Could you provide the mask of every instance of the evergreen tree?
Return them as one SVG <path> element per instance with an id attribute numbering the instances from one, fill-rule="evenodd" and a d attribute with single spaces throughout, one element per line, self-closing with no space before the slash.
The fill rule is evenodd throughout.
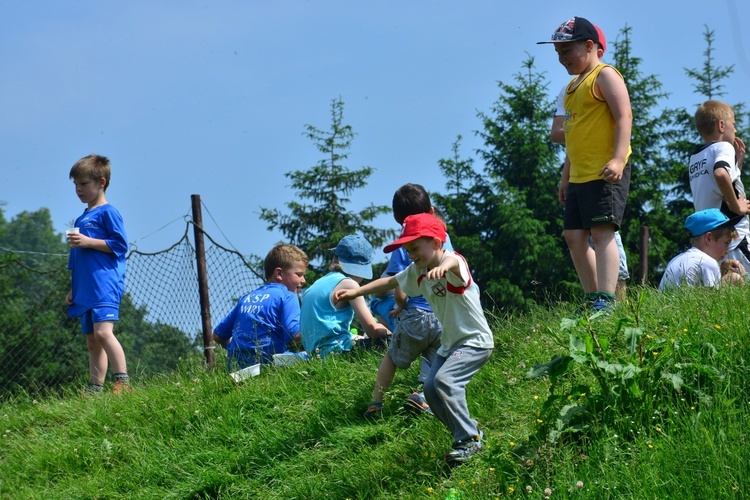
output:
<path id="1" fill-rule="evenodd" d="M 491 109 L 491 114 L 478 113 L 484 129 L 476 133 L 484 139 L 484 147 L 477 152 L 486 165 L 482 175 L 472 169 L 472 160 L 461 160 L 458 155 L 458 140 L 453 146 L 453 159 L 440 161 L 441 170 L 448 180 L 446 187 L 448 194 L 435 196 L 436 201 L 444 208 L 454 246 L 468 258 L 475 279 L 482 289 L 486 306 L 496 305 L 506 310 L 525 310 L 534 300 L 542 301 L 567 295 L 578 282 L 562 236 L 562 210 L 557 199 L 561 160 L 559 156 L 560 147 L 548 141 L 553 107 L 544 77 L 535 70 L 534 59 L 530 56 L 522 65 L 524 71 L 515 76 L 516 84 L 510 85 L 499 82 L 500 96 Z"/>
<path id="2" fill-rule="evenodd" d="M 339 98 L 331 101 L 331 127 L 327 132 L 310 125 L 305 125 L 305 135 L 314 142 L 318 150 L 326 156 L 307 170 L 288 172 L 284 175 L 291 180 L 291 186 L 295 193 L 295 199 L 308 201 L 293 201 L 286 203 L 289 213 L 283 213 L 278 209 L 261 208 L 260 218 L 267 222 L 269 230 L 278 229 L 287 237 L 290 243 L 298 246 L 306 252 L 317 277 L 325 273 L 326 266 L 331 257 L 329 250 L 335 247 L 340 239 L 348 234 L 362 233 L 375 248 L 382 246 L 388 239 L 394 236 L 394 230 L 374 228 L 370 225 L 378 215 L 390 213 L 391 207 L 371 204 L 359 212 L 347 211 L 346 206 L 351 203 L 351 196 L 353 192 L 366 186 L 367 180 L 374 171 L 372 167 L 363 167 L 357 170 L 351 170 L 343 165 L 355 134 L 351 126 L 343 123 L 344 102 Z"/>
<path id="3" fill-rule="evenodd" d="M 660 101 L 668 97 L 655 75 L 643 76 L 640 67 L 643 59 L 633 56 L 631 42 L 632 28 L 626 25 L 619 33 L 613 45 L 613 64 L 621 73 L 626 83 L 629 93 L 633 118 L 631 144 L 632 153 L 629 160 L 631 171 L 630 189 L 622 225 L 620 231 L 628 260 L 629 268 L 634 279 L 640 252 L 640 227 L 649 227 L 650 243 L 648 250 L 648 259 L 650 263 L 668 261 L 677 251 L 677 246 L 684 238 L 681 211 L 675 212 L 669 210 L 669 190 L 664 188 L 674 183 L 675 163 L 664 157 L 663 138 L 666 132 L 662 125 L 663 121 L 657 110 Z"/>
<path id="4" fill-rule="evenodd" d="M 734 73 L 734 65 L 726 66 L 716 66 L 714 58 L 714 46 L 715 38 L 714 31 L 705 26 L 704 37 L 706 44 L 706 49 L 703 53 L 705 59 L 701 70 L 685 68 L 685 74 L 696 81 L 692 84 L 695 94 L 699 94 L 700 100 L 689 109 L 684 107 L 668 108 L 662 112 L 661 120 L 664 125 L 663 146 L 667 159 L 665 173 L 664 189 L 666 193 L 666 202 L 669 213 L 680 223 L 675 222 L 676 228 L 671 234 L 674 241 L 672 255 L 685 246 L 685 233 L 681 230 L 685 217 L 694 211 L 687 167 L 690 156 L 703 142 L 695 127 L 694 120 L 695 109 L 706 100 L 719 98 L 725 95 L 723 81 Z M 736 126 L 738 137 L 748 137 L 750 116 L 744 103 L 732 104 L 735 111 Z M 658 262 L 662 265 L 656 268 L 657 277 L 668 261 L 666 257 Z M 748 186 L 747 168 L 743 168 L 743 182 Z"/>

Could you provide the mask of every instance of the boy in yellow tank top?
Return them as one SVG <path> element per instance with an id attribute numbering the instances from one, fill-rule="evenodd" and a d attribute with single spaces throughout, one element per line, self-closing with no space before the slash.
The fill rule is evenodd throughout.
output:
<path id="1" fill-rule="evenodd" d="M 629 187 L 630 175 L 629 159 L 632 116 L 628 91 L 621 75 L 615 68 L 599 62 L 599 32 L 592 23 L 581 17 L 574 17 L 559 26 L 549 41 L 538 43 L 553 43 L 560 62 L 571 75 L 576 75 L 566 87 L 564 125 L 566 156 L 559 192 L 559 199 L 564 208 L 564 236 L 583 289 L 585 305 L 597 310 L 609 310 L 614 303 L 619 263 L 619 255 L 614 236 L 622 221 Z M 588 242 L 590 235 L 594 243 L 593 250 Z"/>

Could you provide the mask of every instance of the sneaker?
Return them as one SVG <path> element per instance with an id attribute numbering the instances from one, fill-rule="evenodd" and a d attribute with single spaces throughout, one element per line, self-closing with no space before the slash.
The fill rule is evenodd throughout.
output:
<path id="1" fill-rule="evenodd" d="M 611 298 L 603 294 L 599 294 L 591 303 L 591 310 L 596 313 L 597 312 L 601 312 L 607 315 L 611 314 L 615 304 L 614 299 Z"/>
<path id="2" fill-rule="evenodd" d="M 454 443 L 453 449 L 448 452 L 445 457 L 446 462 L 451 465 L 458 465 L 466 462 L 472 458 L 474 454 L 482 448 L 482 443 L 483 433 L 480 429 L 478 436 L 467 440 Z"/>
<path id="3" fill-rule="evenodd" d="M 423 414 L 427 414 L 432 415 L 433 413 L 425 399 L 423 393 L 413 392 L 407 399 L 404 404 L 404 408 L 407 412 L 412 414 L 416 416 Z"/>
<path id="4" fill-rule="evenodd" d="M 133 392 L 133 390 L 128 384 L 123 382 L 124 381 L 117 381 L 114 385 L 112 389 L 112 392 L 116 395 L 120 395 L 124 392 L 129 392 L 127 393 Z"/>
<path id="5" fill-rule="evenodd" d="M 101 385 L 92 383 L 89 383 L 85 391 L 85 394 L 90 396 L 93 395 L 98 395 L 104 392 L 104 387 Z"/>
<path id="6" fill-rule="evenodd" d="M 382 402 L 372 402 L 364 414 L 364 419 L 373 419 L 378 417 L 382 417 Z"/>

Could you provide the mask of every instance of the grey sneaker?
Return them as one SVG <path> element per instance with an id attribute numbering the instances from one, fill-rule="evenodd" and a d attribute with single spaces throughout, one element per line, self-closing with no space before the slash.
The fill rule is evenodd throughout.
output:
<path id="1" fill-rule="evenodd" d="M 425 399 L 423 393 L 413 392 L 407 399 L 404 404 L 404 409 L 408 412 L 416 416 L 423 414 L 427 414 L 432 415 L 433 413 Z"/>
<path id="2" fill-rule="evenodd" d="M 448 452 L 445 457 L 446 462 L 451 465 L 459 465 L 468 461 L 472 458 L 474 454 L 482 448 L 482 443 L 483 433 L 480 429 L 478 436 L 467 440 L 454 443 L 453 449 Z"/>

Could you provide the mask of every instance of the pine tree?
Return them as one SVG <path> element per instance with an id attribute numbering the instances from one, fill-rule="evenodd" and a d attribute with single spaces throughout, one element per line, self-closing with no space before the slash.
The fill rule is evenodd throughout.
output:
<path id="1" fill-rule="evenodd" d="M 484 147 L 477 152 L 486 165 L 482 174 L 474 171 L 471 160 L 461 160 L 458 151 L 459 140 L 453 145 L 453 159 L 439 161 L 439 165 L 447 180 L 447 194 L 435 196 L 436 202 L 445 210 L 454 247 L 466 256 L 472 268 L 473 275 L 483 292 L 485 305 L 520 311 L 526 309 L 530 304 L 568 295 L 577 284 L 577 279 L 562 237 L 562 210 L 557 200 L 557 188 L 560 178 L 560 148 L 548 140 L 553 107 L 543 75 L 535 71 L 534 58 L 530 57 L 522 65 L 523 71 L 515 76 L 515 86 L 499 82 L 500 95 L 489 113 L 478 113 L 483 129 L 477 133 L 484 141 Z"/>
<path id="2" fill-rule="evenodd" d="M 376 249 L 395 234 L 392 230 L 375 228 L 371 224 L 378 215 L 390 213 L 390 207 L 371 204 L 358 212 L 349 211 L 346 207 L 350 204 L 352 194 L 367 185 L 367 180 L 375 170 L 369 166 L 352 171 L 342 163 L 348 158 L 348 152 L 355 134 L 351 126 L 344 123 L 343 118 L 344 102 L 339 98 L 331 101 L 331 127 L 327 132 L 312 125 L 305 125 L 304 135 L 313 141 L 318 150 L 325 155 L 317 164 L 305 170 L 289 171 L 284 175 L 291 180 L 291 187 L 295 193 L 295 201 L 287 202 L 288 213 L 283 213 L 278 209 L 262 208 L 260 216 L 268 225 L 269 230 L 279 229 L 291 244 L 297 245 L 307 253 L 316 276 L 323 275 L 331 256 L 330 249 L 335 247 L 340 239 L 348 234 L 362 233 Z"/>

